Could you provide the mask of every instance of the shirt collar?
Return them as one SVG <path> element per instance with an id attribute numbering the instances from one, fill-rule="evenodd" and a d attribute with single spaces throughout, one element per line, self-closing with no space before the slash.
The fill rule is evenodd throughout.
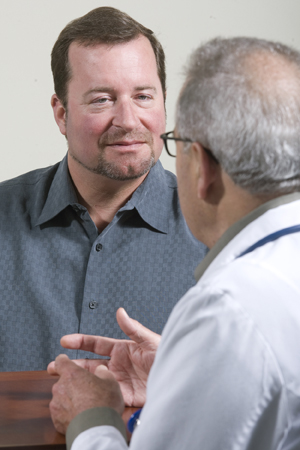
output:
<path id="1" fill-rule="evenodd" d="M 128 202 L 121 208 L 119 212 L 136 209 L 142 219 L 152 227 L 164 233 L 168 233 L 168 226 L 170 210 L 172 203 L 173 190 L 177 187 L 176 181 L 168 182 L 165 171 L 159 160 L 151 170 L 141 185 L 136 190 Z M 33 225 L 37 226 L 49 221 L 70 205 L 78 205 L 78 201 L 75 189 L 68 171 L 67 155 L 59 165 L 51 185 L 42 211 Z"/>
<path id="2" fill-rule="evenodd" d="M 269 210 L 277 207 L 281 205 L 289 203 L 300 199 L 300 192 L 295 192 L 290 194 L 284 195 L 271 200 L 263 204 L 235 223 L 230 227 L 226 231 L 211 249 L 195 270 L 194 274 L 196 281 L 200 281 L 199 280 L 209 266 L 218 255 L 235 236 L 249 224 L 255 220 Z"/>
<path id="3" fill-rule="evenodd" d="M 167 178 L 166 173 L 162 166 L 161 162 L 159 160 L 151 169 L 149 173 L 141 185 L 136 190 L 130 199 L 119 212 L 135 208 L 143 220 L 152 227 L 161 232 L 168 233 L 170 209 L 172 206 L 172 199 L 174 191 L 177 187 L 176 178 Z"/>
<path id="4" fill-rule="evenodd" d="M 78 203 L 77 197 L 71 178 L 69 174 L 67 161 L 67 157 L 66 155 L 59 165 L 56 173 L 54 177 L 51 185 L 43 208 L 41 213 L 35 222 L 34 226 L 40 225 L 52 219 L 68 206 L 74 204 Z"/>

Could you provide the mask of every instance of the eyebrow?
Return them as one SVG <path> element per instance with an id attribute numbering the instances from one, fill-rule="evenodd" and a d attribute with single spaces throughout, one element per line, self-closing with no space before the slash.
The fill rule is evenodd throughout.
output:
<path id="1" fill-rule="evenodd" d="M 89 95 L 94 93 L 109 92 L 113 92 L 114 90 L 112 88 L 108 87 L 98 87 L 91 89 L 84 93 L 84 97 L 88 96 Z"/>
<path id="2" fill-rule="evenodd" d="M 89 90 L 84 94 L 84 97 L 94 93 L 102 93 L 106 92 L 110 93 L 116 91 L 113 89 L 114 88 L 102 86 L 104 87 L 99 86 Z M 141 85 L 143 86 L 138 86 L 134 88 L 134 91 L 140 91 L 151 90 L 155 92 L 153 93 L 157 93 L 157 89 L 153 86 L 147 85 Z"/>
<path id="3" fill-rule="evenodd" d="M 151 90 L 155 92 L 156 94 L 157 90 L 154 86 L 144 85 L 146 86 L 138 86 L 133 90 L 137 91 L 142 90 L 140 91 L 147 90 Z"/>

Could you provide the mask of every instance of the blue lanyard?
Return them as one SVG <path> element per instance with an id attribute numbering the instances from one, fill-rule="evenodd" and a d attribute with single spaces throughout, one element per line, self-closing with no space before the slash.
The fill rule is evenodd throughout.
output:
<path id="1" fill-rule="evenodd" d="M 258 248 L 283 236 L 290 234 L 295 233 L 300 231 L 300 225 L 296 225 L 291 227 L 285 228 L 283 229 L 273 233 L 263 238 L 251 246 L 240 254 L 237 258 L 241 257 L 253 251 L 257 248 Z"/>

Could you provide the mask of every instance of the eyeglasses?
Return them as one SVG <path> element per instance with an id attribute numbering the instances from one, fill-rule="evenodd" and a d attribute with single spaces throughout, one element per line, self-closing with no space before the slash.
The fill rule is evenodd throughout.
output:
<path id="1" fill-rule="evenodd" d="M 163 139 L 165 148 L 168 154 L 172 157 L 176 157 L 176 141 L 186 142 L 193 143 L 194 141 L 188 138 L 178 138 L 174 136 L 174 131 L 170 131 L 159 136 Z M 211 150 L 202 146 L 202 147 L 207 154 L 217 163 L 220 163 L 217 159 L 213 154 Z"/>
<path id="2" fill-rule="evenodd" d="M 192 143 L 193 142 L 191 139 L 185 138 L 178 138 L 174 136 L 174 131 L 170 131 L 161 135 L 161 139 L 163 139 L 165 148 L 168 154 L 172 157 L 176 157 L 176 141 L 188 142 Z"/>

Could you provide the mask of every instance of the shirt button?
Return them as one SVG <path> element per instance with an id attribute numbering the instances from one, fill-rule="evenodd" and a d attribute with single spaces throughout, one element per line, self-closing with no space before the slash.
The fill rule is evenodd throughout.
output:
<path id="1" fill-rule="evenodd" d="M 96 251 L 98 252 L 102 250 L 102 244 L 100 243 L 99 242 L 96 246 Z"/>
<path id="2" fill-rule="evenodd" d="M 93 301 L 89 303 L 89 307 L 90 309 L 94 309 L 98 307 L 98 303 L 95 301 Z"/>

